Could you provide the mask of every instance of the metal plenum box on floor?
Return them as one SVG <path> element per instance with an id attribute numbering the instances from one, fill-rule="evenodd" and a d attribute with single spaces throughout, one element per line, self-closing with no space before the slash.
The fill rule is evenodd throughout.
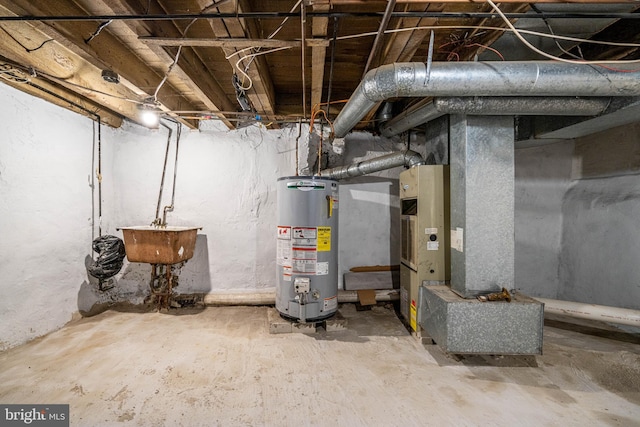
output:
<path id="1" fill-rule="evenodd" d="M 423 286 L 420 290 L 420 323 L 430 337 L 447 353 L 462 354 L 529 355 L 542 354 L 544 305 L 536 300 L 521 294 L 514 295 L 511 302 L 500 301 L 494 302 L 481 302 L 476 299 L 464 299 L 455 293 L 447 286 Z"/>

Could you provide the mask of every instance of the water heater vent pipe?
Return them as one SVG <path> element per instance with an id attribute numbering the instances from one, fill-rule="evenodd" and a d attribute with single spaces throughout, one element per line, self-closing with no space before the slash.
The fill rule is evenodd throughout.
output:
<path id="1" fill-rule="evenodd" d="M 411 150 L 405 150 L 362 161 L 347 165 L 324 170 L 320 172 L 320 176 L 338 180 L 347 178 L 360 176 L 400 166 L 411 167 L 424 164 L 424 160 L 420 154 Z"/>

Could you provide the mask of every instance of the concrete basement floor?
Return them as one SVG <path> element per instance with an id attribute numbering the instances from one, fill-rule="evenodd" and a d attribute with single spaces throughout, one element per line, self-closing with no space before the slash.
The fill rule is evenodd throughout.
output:
<path id="1" fill-rule="evenodd" d="M 640 335 L 572 325 L 557 319 L 545 322 L 544 355 L 512 357 L 480 356 L 448 357 L 437 346 L 424 346 L 409 334 L 389 306 L 360 312 L 347 303 L 339 311 L 349 320 L 345 331 L 271 335 L 268 327 L 268 307 L 214 307 L 181 311 L 170 314 L 108 311 L 96 316 L 75 321 L 60 330 L 22 346 L 0 353 L 0 403 L 70 403 L 71 426 L 299 426 L 303 425 L 326 426 L 428 426 L 553 426 L 640 426 Z"/>

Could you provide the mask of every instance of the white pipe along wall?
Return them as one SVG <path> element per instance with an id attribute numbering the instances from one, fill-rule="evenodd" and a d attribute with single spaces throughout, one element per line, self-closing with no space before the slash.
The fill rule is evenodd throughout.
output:
<path id="1" fill-rule="evenodd" d="M 632 326 L 640 327 L 640 311 L 615 307 L 605 306 L 599 305 L 557 300 L 537 297 L 536 299 L 545 304 L 544 309 L 546 313 L 560 314 L 578 318 L 601 321 Z"/>

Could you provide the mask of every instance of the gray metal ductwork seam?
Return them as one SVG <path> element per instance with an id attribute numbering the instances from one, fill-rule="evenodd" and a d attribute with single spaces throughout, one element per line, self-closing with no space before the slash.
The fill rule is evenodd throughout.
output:
<path id="1" fill-rule="evenodd" d="M 432 63 L 429 77 L 424 63 L 397 63 L 382 66 L 370 71 L 354 92 L 351 98 L 333 123 L 336 137 L 344 137 L 377 102 L 393 97 L 465 96 L 640 96 L 640 81 L 635 73 L 625 73 L 599 67 L 589 64 L 577 64 L 557 62 L 474 62 L 452 63 Z M 640 64 L 620 64 L 625 70 L 640 71 Z"/>

